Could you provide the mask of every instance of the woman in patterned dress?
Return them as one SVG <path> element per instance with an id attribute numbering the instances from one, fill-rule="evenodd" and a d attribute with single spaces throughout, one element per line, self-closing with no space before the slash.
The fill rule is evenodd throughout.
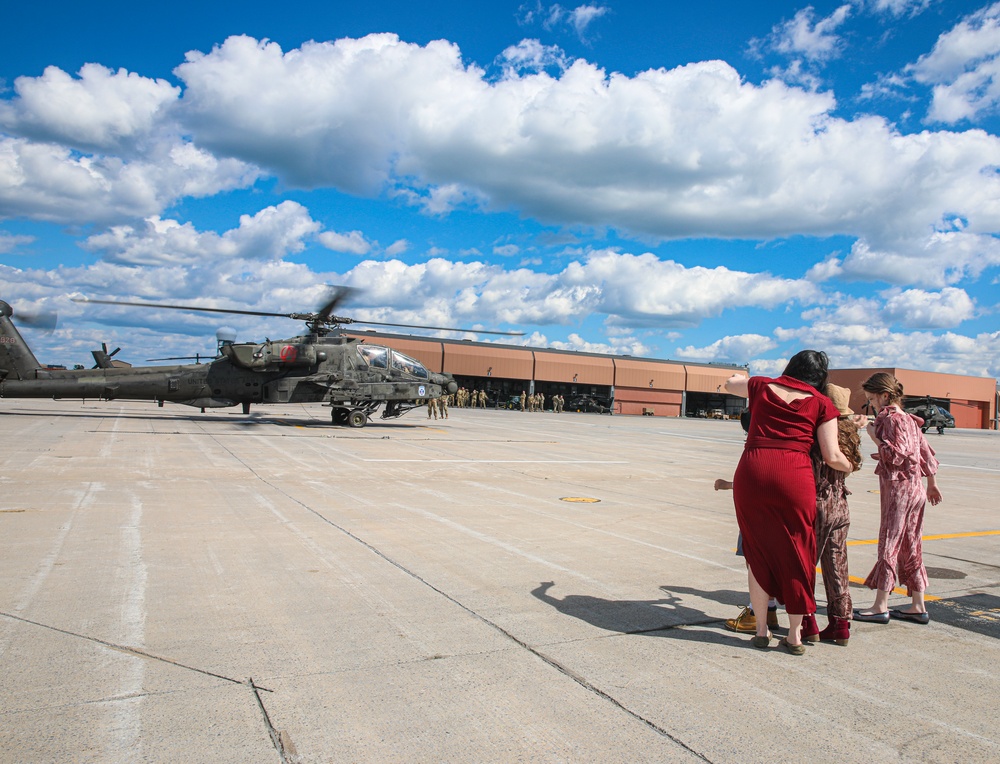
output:
<path id="1" fill-rule="evenodd" d="M 882 372 L 873 375 L 861 385 L 868 401 L 877 414 L 874 421 L 868 425 L 868 431 L 879 452 L 871 456 L 879 461 L 875 471 L 879 478 L 881 517 L 877 561 L 864 584 L 877 592 L 873 605 L 866 611 L 855 611 L 854 620 L 887 624 L 890 617 L 925 624 L 929 622 L 924 601 L 927 577 L 922 558 L 921 538 L 926 500 L 936 506 L 943 498 L 936 482 L 938 462 L 920 429 L 922 420 L 904 412 L 899 405 L 903 395 L 903 387 L 893 375 Z M 888 609 L 888 600 L 897 580 L 908 588 L 912 603 L 909 608 Z M 921 477 L 927 477 L 926 491 Z"/>
<path id="2" fill-rule="evenodd" d="M 821 568 L 827 603 L 828 626 L 821 631 L 814 615 L 808 613 L 803 620 L 802 641 L 832 641 L 844 647 L 849 643 L 852 603 L 849 588 L 847 541 L 850 524 L 850 512 L 847 498 L 851 493 L 846 486 L 847 473 L 832 468 L 824 463 L 818 447 L 814 446 L 811 454 L 816 483 L 817 499 L 816 531 L 817 557 Z M 852 471 L 860 470 L 862 462 L 858 428 L 867 425 L 867 417 L 855 414 L 849 406 L 851 390 L 829 383 L 824 391 L 838 409 L 838 440 L 841 451 L 851 463 Z"/>

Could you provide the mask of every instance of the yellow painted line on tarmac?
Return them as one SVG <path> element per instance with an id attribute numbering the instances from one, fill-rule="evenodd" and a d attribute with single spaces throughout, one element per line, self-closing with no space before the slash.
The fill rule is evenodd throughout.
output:
<path id="1" fill-rule="evenodd" d="M 895 587 L 892 591 L 893 594 L 909 596 L 908 592 L 905 588 L 899 587 Z M 865 580 L 866 579 L 854 576 L 849 576 L 849 581 L 856 584 L 863 585 L 865 584 Z M 924 592 L 924 601 L 938 601 L 942 598 Z M 821 572 L 819 568 L 817 568 L 817 572 Z"/>
<path id="2" fill-rule="evenodd" d="M 967 532 L 951 534 L 942 534 L 923 536 L 922 541 L 962 538 L 985 536 L 1000 535 L 1000 530 L 989 530 L 991 531 Z M 878 545 L 878 539 L 862 540 L 847 541 L 847 546 L 864 545 Z"/>
<path id="3" fill-rule="evenodd" d="M 940 534 L 923 536 L 922 541 L 975 537 L 1000 535 L 1000 530 L 990 530 L 992 531 L 968 532 L 949 534 Z M 872 540 L 862 540 L 848 541 L 847 546 L 864 545 L 877 545 L 878 539 Z M 853 583 L 864 585 L 866 579 L 853 576 L 849 576 L 849 580 Z M 906 588 L 896 587 L 892 593 L 900 595 L 908 595 Z M 941 598 L 929 594 L 925 592 L 924 597 L 925 601 L 939 601 Z M 819 567 L 816 572 L 820 572 Z"/>

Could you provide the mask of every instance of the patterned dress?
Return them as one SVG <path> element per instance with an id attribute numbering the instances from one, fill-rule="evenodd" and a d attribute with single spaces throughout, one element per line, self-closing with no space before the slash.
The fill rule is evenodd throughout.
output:
<path id="1" fill-rule="evenodd" d="M 748 382 L 749 406 L 753 413 L 744 452 L 734 477 L 734 500 L 747 563 L 757 582 L 772 596 L 784 603 L 787 613 L 812 614 L 816 610 L 814 594 L 816 553 L 815 519 L 816 515 L 816 490 L 810 455 L 817 427 L 823 422 L 837 418 L 838 412 L 831 401 L 812 387 L 791 377 L 783 376 L 776 379 L 752 376 Z M 807 397 L 786 403 L 769 388 L 771 383 L 808 393 Z"/>
<path id="2" fill-rule="evenodd" d="M 864 583 L 871 589 L 891 591 L 897 580 L 911 592 L 926 592 L 927 577 L 922 558 L 922 536 L 926 494 L 922 478 L 936 473 L 939 463 L 920 429 L 923 421 L 894 407 L 885 407 L 874 421 L 875 433 L 882 445 L 872 458 L 879 460 L 875 472 L 879 478 L 881 515 L 877 562 Z"/>
<path id="3" fill-rule="evenodd" d="M 848 562 L 846 545 L 850 524 L 850 513 L 847 498 L 850 494 L 845 481 L 847 473 L 832 468 L 824 463 L 818 449 L 814 448 L 812 456 L 816 483 L 817 498 L 816 535 L 818 561 L 821 567 L 827 602 L 827 616 L 851 621 L 852 613 L 852 603 L 849 586 Z"/>

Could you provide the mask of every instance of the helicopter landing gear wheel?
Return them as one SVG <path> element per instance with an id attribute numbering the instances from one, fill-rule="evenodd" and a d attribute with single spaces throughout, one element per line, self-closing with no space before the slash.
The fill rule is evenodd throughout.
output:
<path id="1" fill-rule="evenodd" d="M 347 424 L 353 428 L 359 428 L 364 427 L 367 422 L 367 415 L 362 409 L 353 409 L 347 416 Z"/>
<path id="2" fill-rule="evenodd" d="M 334 408 L 332 411 L 332 421 L 334 425 L 347 425 L 348 422 L 349 410 L 345 408 Z"/>

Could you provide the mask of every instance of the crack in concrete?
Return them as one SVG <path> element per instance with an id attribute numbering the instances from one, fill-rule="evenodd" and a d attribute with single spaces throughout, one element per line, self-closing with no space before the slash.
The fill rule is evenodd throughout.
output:
<path id="1" fill-rule="evenodd" d="M 244 681 L 232 678 L 203 669 L 187 665 L 171 659 L 153 654 L 132 646 L 121 645 L 96 637 L 64 629 L 48 624 L 42 623 L 6 612 L 0 610 L 0 616 L 55 632 L 96 643 L 116 651 L 131 655 L 161 662 L 180 668 L 198 673 L 235 684 L 244 685 Z M 268 688 L 258 687 L 258 689 L 268 692 L 274 692 Z"/>
<path id="2" fill-rule="evenodd" d="M 415 572 L 409 569 L 351 531 L 337 524 L 319 512 L 263 477 L 248 464 L 220 442 L 222 447 L 260 481 L 316 517 L 364 547 L 383 560 L 444 598 L 505 637 L 585 689 L 608 702 L 621 711 L 701 760 L 711 764 L 711 760 L 660 725 L 629 708 L 607 692 L 601 689 L 554 658 L 531 646 L 502 627 L 469 607 L 454 597 L 435 586 Z M 282 763 L 287 763 L 277 741 L 275 745 L 282 754 Z M 261 711 L 265 713 L 261 703 Z"/>

